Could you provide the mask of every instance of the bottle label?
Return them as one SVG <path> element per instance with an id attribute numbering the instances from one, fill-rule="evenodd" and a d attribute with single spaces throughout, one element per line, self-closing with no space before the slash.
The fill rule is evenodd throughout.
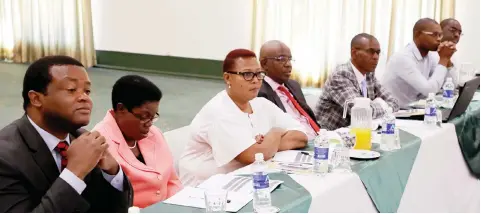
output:
<path id="1" fill-rule="evenodd" d="M 268 175 L 261 172 L 257 172 L 259 173 L 254 173 L 253 178 L 253 185 L 254 189 L 260 189 L 269 188 L 269 180 Z"/>
<path id="2" fill-rule="evenodd" d="M 452 98 L 454 95 L 454 91 L 452 90 L 444 90 L 443 93 L 443 97 L 446 98 Z"/>
<path id="3" fill-rule="evenodd" d="M 314 159 L 323 160 L 328 160 L 329 148 L 323 148 L 315 147 L 314 150 Z"/>
<path id="4" fill-rule="evenodd" d="M 395 132 L 395 124 L 391 123 L 387 123 L 385 128 L 383 129 L 382 134 L 394 134 Z"/>
<path id="5" fill-rule="evenodd" d="M 434 107 L 428 107 L 430 108 L 426 108 L 425 112 L 425 116 L 436 116 L 436 108 Z"/>

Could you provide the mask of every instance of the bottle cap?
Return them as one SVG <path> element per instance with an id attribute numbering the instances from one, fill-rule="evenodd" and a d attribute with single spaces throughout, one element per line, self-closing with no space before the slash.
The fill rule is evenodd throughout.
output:
<path id="1" fill-rule="evenodd" d="M 135 206 L 133 206 L 128 209 L 128 213 L 140 213 L 140 208 Z"/>

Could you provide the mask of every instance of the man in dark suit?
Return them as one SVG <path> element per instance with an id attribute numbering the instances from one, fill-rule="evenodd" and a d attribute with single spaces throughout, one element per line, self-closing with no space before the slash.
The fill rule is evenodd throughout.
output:
<path id="1" fill-rule="evenodd" d="M 319 126 L 315 119 L 315 115 L 311 108 L 307 104 L 299 83 L 295 80 L 289 79 L 291 74 L 292 66 L 291 62 L 292 58 L 291 51 L 282 41 L 273 40 L 267 42 L 261 47 L 260 54 L 260 62 L 263 69 L 267 73 L 257 97 L 263 97 L 269 100 L 275 104 L 281 109 L 292 116 L 302 124 L 307 135 L 310 140 L 314 139 L 319 130 Z"/>
<path id="2" fill-rule="evenodd" d="M 128 180 L 115 160 L 107 151 L 108 145 L 103 137 L 97 132 L 80 131 L 79 128 L 89 123 L 92 104 L 90 97 L 90 81 L 83 65 L 75 59 L 64 56 L 50 56 L 38 60 L 29 67 L 25 75 L 22 94 L 24 102 L 25 115 L 7 126 L 0 131 L 0 212 L 54 212 L 61 213 L 84 212 L 127 212 L 132 203 L 132 189 Z"/>

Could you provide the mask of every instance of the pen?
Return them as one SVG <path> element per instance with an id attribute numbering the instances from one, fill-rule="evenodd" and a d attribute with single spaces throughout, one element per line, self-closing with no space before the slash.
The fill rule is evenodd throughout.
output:
<path id="1" fill-rule="evenodd" d="M 301 154 L 307 155 L 308 156 L 312 156 L 307 152 L 302 151 Z"/>

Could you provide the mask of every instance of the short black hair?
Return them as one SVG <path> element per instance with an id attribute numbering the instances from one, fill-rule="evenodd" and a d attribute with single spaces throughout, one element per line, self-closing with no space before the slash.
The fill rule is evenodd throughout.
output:
<path id="1" fill-rule="evenodd" d="M 459 24 L 459 21 L 453 18 L 449 18 L 442 20 L 440 23 L 441 28 L 443 28 L 450 23 L 454 21 L 454 22 L 458 22 Z"/>
<path id="2" fill-rule="evenodd" d="M 126 75 L 117 80 L 113 87 L 112 94 L 112 106 L 114 110 L 117 110 L 117 104 L 122 103 L 130 112 L 134 107 L 139 107 L 145 103 L 151 101 L 159 101 L 162 97 L 162 93 L 160 89 L 153 83 L 147 79 L 141 76 L 137 75 Z"/>
<path id="3" fill-rule="evenodd" d="M 361 33 L 359 34 L 358 34 L 352 38 L 351 43 L 351 48 L 352 48 L 361 44 L 361 39 L 365 38 L 366 39 L 371 40 L 376 39 L 375 37 L 369 34 L 365 33 Z"/>
<path id="4" fill-rule="evenodd" d="M 37 60 L 30 65 L 27 70 L 24 77 L 23 84 L 23 89 L 22 93 L 23 101 L 23 107 L 25 111 L 30 103 L 30 100 L 28 96 L 28 92 L 32 90 L 38 92 L 46 94 L 47 86 L 51 83 L 52 77 L 50 71 L 50 67 L 57 65 L 71 65 L 83 67 L 82 63 L 75 59 L 71 57 L 67 56 L 47 56 Z"/>

